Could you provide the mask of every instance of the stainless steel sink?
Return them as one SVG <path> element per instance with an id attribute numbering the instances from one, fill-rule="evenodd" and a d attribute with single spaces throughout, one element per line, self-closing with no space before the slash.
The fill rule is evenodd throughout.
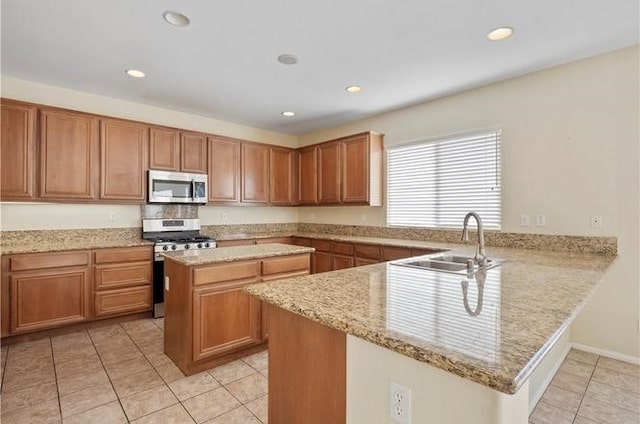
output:
<path id="1" fill-rule="evenodd" d="M 486 270 L 501 265 L 505 259 L 493 258 L 487 258 L 487 265 L 482 267 L 475 262 L 473 257 L 467 256 L 447 254 L 433 254 L 424 256 L 405 259 L 389 262 L 393 265 L 403 266 L 413 268 L 437 271 L 465 275 L 472 275 L 481 270 Z M 467 264 L 470 259 L 472 261 L 472 265 L 469 269 Z"/>

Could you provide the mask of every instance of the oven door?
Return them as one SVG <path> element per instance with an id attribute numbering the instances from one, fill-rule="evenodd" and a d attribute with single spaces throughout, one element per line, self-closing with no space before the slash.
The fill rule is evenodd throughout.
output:
<path id="1" fill-rule="evenodd" d="M 152 289 L 153 301 L 153 317 L 156 318 L 164 317 L 164 258 L 159 254 L 154 255 L 153 274 L 153 285 Z"/>

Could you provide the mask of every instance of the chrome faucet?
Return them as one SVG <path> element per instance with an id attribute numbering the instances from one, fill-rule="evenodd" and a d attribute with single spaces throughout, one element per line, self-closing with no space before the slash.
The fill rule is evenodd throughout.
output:
<path id="1" fill-rule="evenodd" d="M 487 261 L 487 257 L 485 249 L 483 227 L 480 215 L 472 211 L 467 213 L 464 219 L 462 237 L 463 242 L 469 242 L 468 231 L 468 222 L 470 217 L 474 217 L 477 223 L 478 240 L 478 244 L 476 248 L 476 252 L 474 258 L 477 264 L 482 267 L 486 266 Z"/>

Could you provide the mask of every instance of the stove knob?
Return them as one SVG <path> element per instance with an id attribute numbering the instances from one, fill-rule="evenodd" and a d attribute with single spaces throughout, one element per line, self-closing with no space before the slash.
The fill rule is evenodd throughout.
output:
<path id="1" fill-rule="evenodd" d="M 189 244 L 185 244 L 184 249 L 186 250 L 190 249 L 190 245 Z"/>
<path id="2" fill-rule="evenodd" d="M 205 248 L 209 248 L 210 247 L 210 243 L 208 242 L 207 241 L 204 245 Z"/>
<path id="3" fill-rule="evenodd" d="M 176 250 L 177 248 L 177 247 L 174 243 L 171 247 L 172 250 Z"/>
<path id="4" fill-rule="evenodd" d="M 164 245 L 162 248 L 162 250 L 167 251 L 169 249 L 168 245 Z"/>
<path id="5" fill-rule="evenodd" d="M 202 248 L 203 247 L 202 243 L 198 243 L 197 246 L 198 248 Z"/>

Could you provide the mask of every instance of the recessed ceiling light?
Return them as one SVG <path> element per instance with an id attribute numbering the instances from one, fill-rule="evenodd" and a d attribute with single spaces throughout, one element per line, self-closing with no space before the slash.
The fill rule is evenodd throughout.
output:
<path id="1" fill-rule="evenodd" d="M 500 27 L 494 29 L 487 34 L 487 38 L 492 41 L 497 41 L 505 39 L 511 36 L 513 32 L 513 28 L 509 27 Z"/>
<path id="2" fill-rule="evenodd" d="M 125 71 L 127 75 L 128 75 L 135 78 L 141 78 L 145 77 L 145 73 L 142 71 L 135 69 L 129 69 Z"/>
<path id="3" fill-rule="evenodd" d="M 189 25 L 190 21 L 188 17 L 183 14 L 173 11 L 167 11 L 163 13 L 163 17 L 165 21 L 172 25 L 180 27 Z"/>
<path id="4" fill-rule="evenodd" d="M 295 116 L 295 112 L 291 111 L 283 111 L 281 114 L 286 117 L 291 117 Z"/>
<path id="5" fill-rule="evenodd" d="M 287 65 L 293 65 L 297 63 L 298 61 L 297 57 L 293 55 L 289 54 L 281 54 L 283 55 L 278 56 L 277 60 L 282 64 Z"/>
<path id="6" fill-rule="evenodd" d="M 361 91 L 363 89 L 359 86 L 355 85 L 350 85 L 345 88 L 346 91 L 350 93 L 357 93 Z"/>

